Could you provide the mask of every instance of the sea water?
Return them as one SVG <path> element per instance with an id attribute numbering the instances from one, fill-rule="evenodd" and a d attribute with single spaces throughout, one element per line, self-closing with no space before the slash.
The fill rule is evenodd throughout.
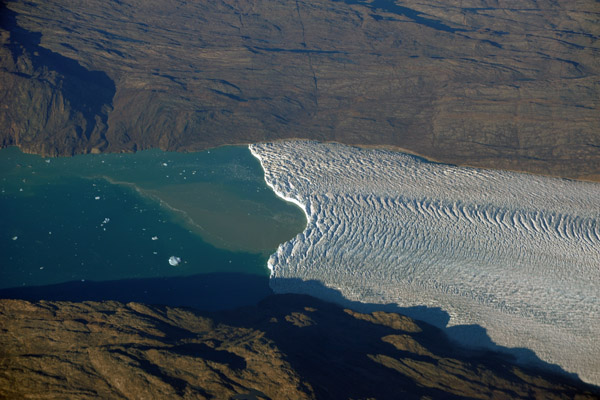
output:
<path id="1" fill-rule="evenodd" d="M 68 158 L 47 158 L 21 153 L 16 147 L 0 150 L 0 207 L 2 214 L 0 225 L 0 288 L 30 287 L 76 281 L 81 282 L 190 276 L 213 273 L 239 273 L 268 277 L 267 259 L 280 243 L 291 238 L 304 229 L 306 222 L 305 216 L 298 208 L 279 199 L 265 184 L 261 166 L 245 147 L 225 147 L 197 153 L 174 153 L 152 150 L 129 154 L 82 155 Z"/>

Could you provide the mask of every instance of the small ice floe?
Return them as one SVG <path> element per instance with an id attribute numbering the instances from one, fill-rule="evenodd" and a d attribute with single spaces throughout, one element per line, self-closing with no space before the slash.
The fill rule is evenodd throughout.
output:
<path id="1" fill-rule="evenodd" d="M 176 256 L 171 256 L 168 261 L 171 266 L 178 266 L 181 261 L 181 258 Z"/>
<path id="2" fill-rule="evenodd" d="M 107 219 L 106 217 L 100 225 L 100 227 L 104 227 L 104 225 L 108 224 L 110 222 L 110 218 L 107 217 Z M 106 228 L 103 229 L 106 230 Z"/>
<path id="3" fill-rule="evenodd" d="M 94 200 L 95 199 L 96 200 L 100 200 L 100 196 L 95 196 Z"/>
<path id="4" fill-rule="evenodd" d="M 151 239 L 152 240 L 154 241 L 159 239 L 158 238 L 157 236 L 153 236 Z"/>
<path id="5" fill-rule="evenodd" d="M 16 241 L 18 238 L 18 236 L 15 236 L 11 238 L 13 239 L 11 240 Z"/>

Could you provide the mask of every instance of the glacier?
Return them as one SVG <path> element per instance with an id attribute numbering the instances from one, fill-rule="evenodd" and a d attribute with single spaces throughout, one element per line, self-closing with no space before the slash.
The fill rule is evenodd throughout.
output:
<path id="1" fill-rule="evenodd" d="M 437 307 L 449 315 L 447 326 L 477 325 L 484 328 L 493 342 L 503 347 L 530 349 L 540 359 L 576 374 L 586 382 L 600 385 L 600 184 L 575 181 L 511 172 L 459 167 L 428 162 L 415 156 L 392 151 L 304 141 L 282 141 L 249 145 L 250 152 L 261 162 L 267 183 L 280 198 L 296 203 L 307 216 L 307 228 L 291 240 L 282 244 L 269 260 L 272 288 L 276 293 L 303 292 L 324 298 L 328 292 L 318 291 L 315 285 L 301 285 L 297 283 L 316 281 L 339 292 L 350 301 L 411 307 Z"/>

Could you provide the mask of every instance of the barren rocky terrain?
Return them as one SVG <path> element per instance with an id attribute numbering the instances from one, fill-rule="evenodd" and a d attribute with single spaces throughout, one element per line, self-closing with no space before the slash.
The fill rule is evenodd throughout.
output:
<path id="1" fill-rule="evenodd" d="M 114 302 L 36 302 L 0 300 L 0 398 L 23 398 L 200 399 L 204 398 L 231 399 L 335 399 L 488 398 L 505 399 L 524 398 L 569 399 L 599 398 L 598 390 L 563 378 L 513 366 L 511 361 L 496 354 L 465 351 L 450 344 L 439 330 L 397 314 L 382 312 L 362 314 L 305 296 L 279 295 L 268 298 L 257 306 L 235 311 L 209 314 L 187 309 Z"/>
<path id="2" fill-rule="evenodd" d="M 2 13 L 0 77 L 0 145 L 17 145 L 29 152 L 53 155 L 106 151 L 119 152 L 155 147 L 186 152 L 231 143 L 246 143 L 292 137 L 401 148 L 439 161 L 595 180 L 600 179 L 599 59 L 600 3 L 587 0 L 500 1 L 482 0 L 446 1 L 278 0 L 272 1 L 238 0 L 166 2 L 133 0 L 107 2 L 98 0 L 7 1 Z"/>

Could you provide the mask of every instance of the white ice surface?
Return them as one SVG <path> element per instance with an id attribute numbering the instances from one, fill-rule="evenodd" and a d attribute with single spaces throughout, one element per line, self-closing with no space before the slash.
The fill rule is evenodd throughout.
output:
<path id="1" fill-rule="evenodd" d="M 600 385 L 600 185 L 516 173 L 463 168 L 424 162 L 417 158 L 400 153 L 302 141 L 250 145 L 251 152 L 262 164 L 267 184 L 281 197 L 297 204 L 306 212 L 308 222 L 306 230 L 290 241 L 282 244 L 269 261 L 272 276 L 271 285 L 276 292 L 300 291 L 294 277 L 304 281 L 315 280 L 341 292 L 347 299 L 370 303 L 394 303 L 401 307 L 423 306 L 440 308 L 450 315 L 448 326 L 474 324 L 484 327 L 497 345 L 530 349 L 540 358 L 577 374 L 585 381 Z"/>

